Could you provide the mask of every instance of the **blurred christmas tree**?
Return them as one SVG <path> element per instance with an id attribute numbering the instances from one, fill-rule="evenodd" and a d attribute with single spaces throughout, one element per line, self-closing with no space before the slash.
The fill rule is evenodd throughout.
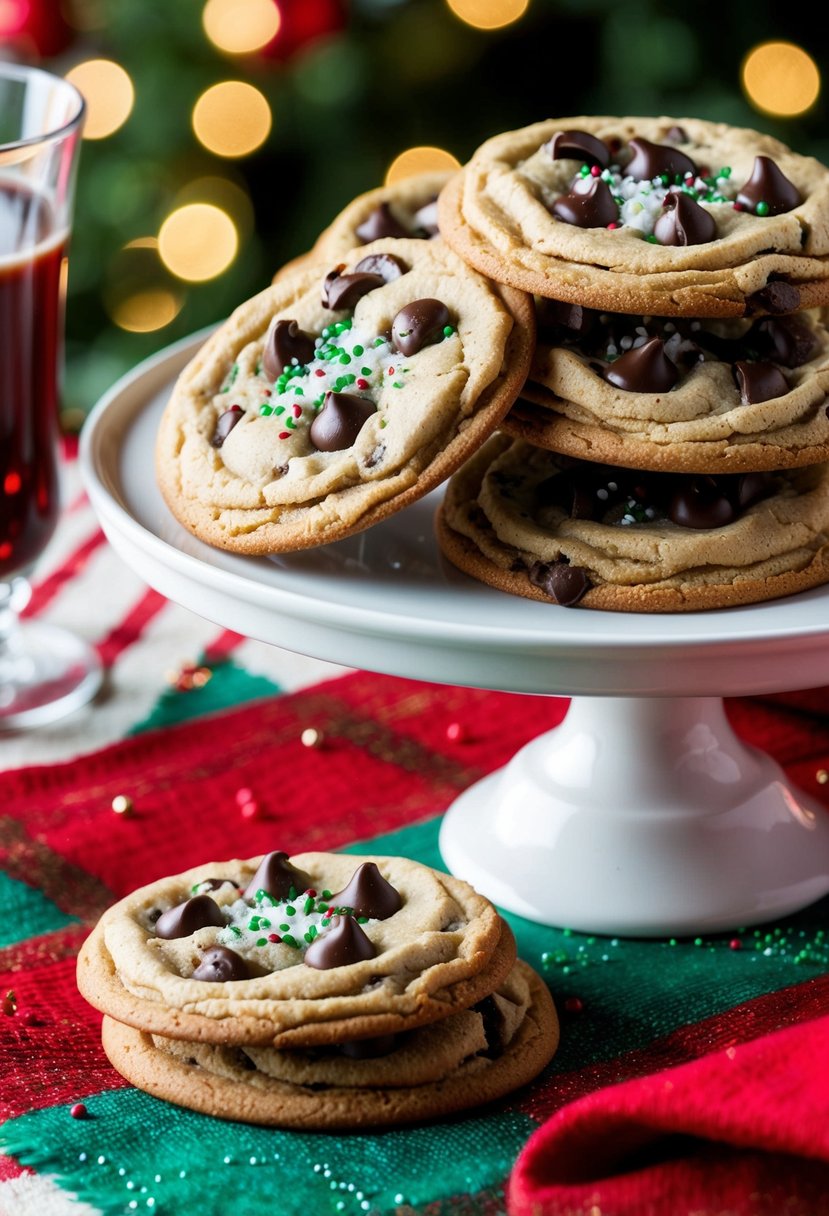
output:
<path id="1" fill-rule="evenodd" d="M 685 8 L 660 0 L 359 0 L 120 0 L 0 0 L 0 50 L 71 75 L 89 100 L 89 119 L 80 175 L 67 316 L 66 422 L 74 425 L 115 378 L 152 351 L 226 315 L 242 299 L 267 285 L 275 269 L 310 246 L 320 230 L 353 195 L 381 183 L 399 152 L 426 145 L 463 160 L 488 135 L 549 116 L 594 113 L 695 115 L 766 129 L 802 151 L 829 159 L 821 99 L 809 102 L 808 83 L 826 55 L 820 28 L 802 9 L 735 0 L 729 6 L 704 0 Z M 795 44 L 759 58 L 743 84 L 740 70 L 753 48 L 769 41 Z"/>

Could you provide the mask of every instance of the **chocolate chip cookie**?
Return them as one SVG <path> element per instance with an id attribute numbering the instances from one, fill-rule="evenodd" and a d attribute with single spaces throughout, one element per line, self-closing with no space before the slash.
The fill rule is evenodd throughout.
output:
<path id="1" fill-rule="evenodd" d="M 179 379 L 160 425 L 156 462 L 158 481 L 170 509 L 184 525 L 207 543 L 243 554 L 266 554 L 327 543 L 363 529 L 412 502 L 441 482 L 490 434 L 516 398 L 526 376 L 534 344 L 534 316 L 531 301 L 522 293 L 490 283 L 438 241 L 385 237 L 320 268 L 299 268 L 241 307 L 204 346 Z"/>
<path id="2" fill-rule="evenodd" d="M 438 535 L 443 552 L 458 568 L 497 588 L 545 603 L 624 611 L 666 612 L 725 607 L 776 598 L 829 581 L 829 464 L 782 471 L 723 476 L 650 473 L 575 460 L 497 434 L 451 479 L 438 521 Z"/>
<path id="3" fill-rule="evenodd" d="M 469 263 L 494 279 L 540 295 L 608 311 L 677 316 L 716 317 L 790 313 L 829 302 L 829 171 L 814 159 L 797 155 L 780 142 L 757 132 L 694 119 L 578 117 L 548 120 L 486 141 L 442 192 L 439 203 L 440 233 Z"/>

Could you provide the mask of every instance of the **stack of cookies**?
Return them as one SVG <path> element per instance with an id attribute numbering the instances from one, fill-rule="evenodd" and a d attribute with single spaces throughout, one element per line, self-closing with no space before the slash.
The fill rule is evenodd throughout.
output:
<path id="1" fill-rule="evenodd" d="M 461 569 L 502 590 L 548 602 L 632 611 L 669 611 L 730 606 L 785 595 L 829 580 L 829 339 L 821 306 L 829 302 L 829 171 L 763 135 L 696 120 L 577 118 L 546 122 L 487 141 L 440 196 L 440 234 L 464 259 L 491 278 L 535 294 L 540 339 L 527 385 L 496 436 L 452 479 L 438 525 L 443 552 Z"/>
<path id="2" fill-rule="evenodd" d="M 330 543 L 375 524 L 453 475 L 437 525 L 441 548 L 459 569 L 504 591 L 558 605 L 646 612 L 714 608 L 778 597 L 829 581 L 829 337 L 822 308 L 829 303 L 829 170 L 759 133 L 691 119 L 575 118 L 543 122 L 487 141 L 458 175 L 425 175 L 359 196 L 324 231 L 310 252 L 279 272 L 269 289 L 241 307 L 184 371 L 165 413 L 156 450 L 159 484 L 174 515 L 203 540 L 238 553 L 266 554 Z"/>
<path id="3" fill-rule="evenodd" d="M 532 1079 L 552 1057 L 559 1039 L 556 1015 L 547 987 L 529 967 L 516 960 L 513 935 L 491 904 L 464 882 L 404 858 L 272 853 L 260 858 L 204 866 L 139 889 L 107 911 L 83 947 L 78 964 L 78 985 L 89 1002 L 104 1012 L 103 1043 L 112 1064 L 133 1084 L 160 1098 L 219 1117 L 292 1128 L 319 1129 L 385 1126 L 444 1116 L 500 1097 Z"/>

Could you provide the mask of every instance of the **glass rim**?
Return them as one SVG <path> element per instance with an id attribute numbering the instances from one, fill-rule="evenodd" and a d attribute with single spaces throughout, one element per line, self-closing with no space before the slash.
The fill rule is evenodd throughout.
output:
<path id="1" fill-rule="evenodd" d="M 59 127 L 45 131 L 37 135 L 0 143 L 0 153 L 22 148 L 31 147 L 63 139 L 79 128 L 86 110 L 86 103 L 78 88 L 65 78 L 37 67 L 22 64 L 0 61 L 0 82 L 4 78 L 23 82 L 33 77 L 40 77 L 57 84 L 73 95 L 77 104 L 77 109 L 73 116 Z"/>

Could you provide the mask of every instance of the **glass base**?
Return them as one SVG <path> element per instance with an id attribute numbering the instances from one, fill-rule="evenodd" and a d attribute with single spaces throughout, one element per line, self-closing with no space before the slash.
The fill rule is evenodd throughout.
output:
<path id="1" fill-rule="evenodd" d="M 12 635 L 0 652 L 0 731 L 16 730 L 48 724 L 83 706 L 95 696 L 103 681 L 103 669 L 96 651 L 85 642 L 65 630 L 40 622 L 23 622 L 16 625 Z"/>

